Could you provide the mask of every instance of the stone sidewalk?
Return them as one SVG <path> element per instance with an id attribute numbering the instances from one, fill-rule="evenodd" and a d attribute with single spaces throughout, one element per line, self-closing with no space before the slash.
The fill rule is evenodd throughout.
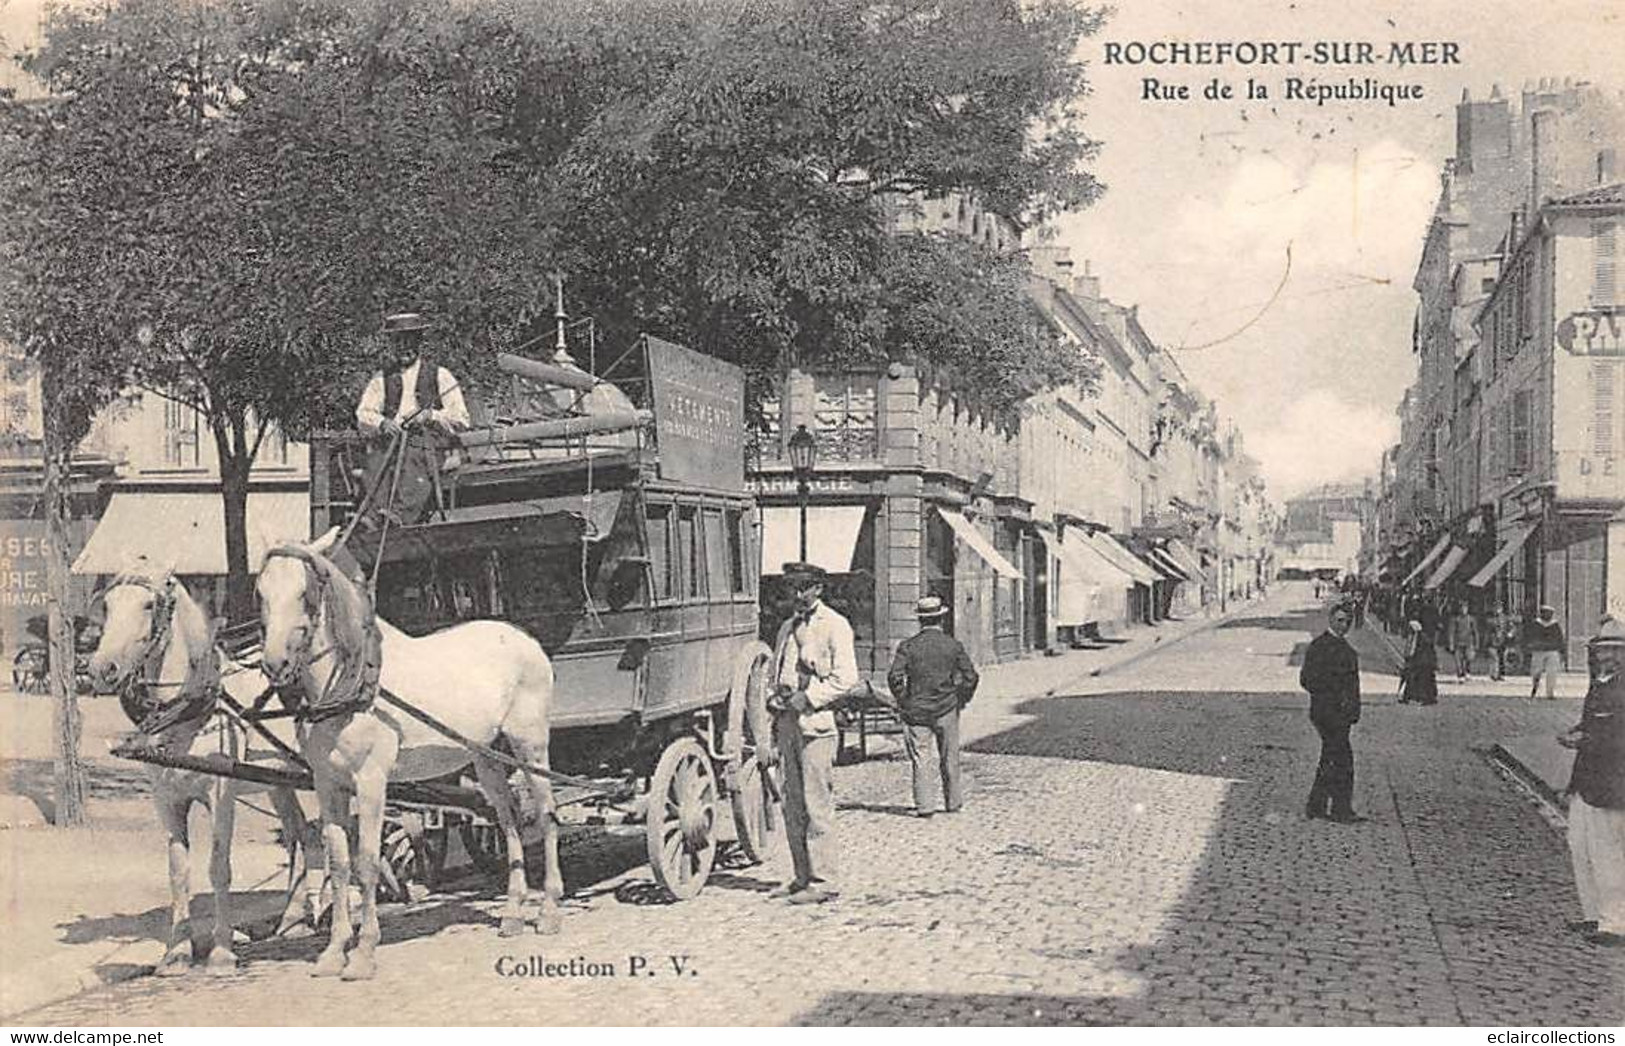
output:
<path id="1" fill-rule="evenodd" d="M 164 953 L 170 915 L 166 846 L 152 806 L 145 768 L 105 754 L 128 725 L 114 699 L 80 698 L 83 721 L 81 744 L 88 777 L 87 824 L 70 830 L 52 827 L 51 701 L 0 688 L 0 898 L 4 898 L 5 957 L 0 985 L 0 1019 L 94 988 L 149 973 Z M 274 842 L 273 820 L 240 806 L 233 850 L 234 922 L 239 927 L 271 922 L 281 910 L 285 872 L 284 851 Z M 208 874 L 210 827 L 207 813 L 195 807 L 190 822 L 193 856 L 190 881 L 194 896 L 191 927 L 195 937 L 208 938 L 213 913 Z M 265 807 L 263 795 L 247 801 Z"/>

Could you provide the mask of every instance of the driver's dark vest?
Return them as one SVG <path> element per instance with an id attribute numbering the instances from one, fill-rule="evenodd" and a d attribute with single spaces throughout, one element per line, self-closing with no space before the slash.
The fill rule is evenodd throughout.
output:
<path id="1" fill-rule="evenodd" d="M 420 360 L 414 388 L 417 409 L 440 409 L 442 405 L 438 380 L 439 366 L 427 360 Z M 386 373 L 384 387 L 384 400 L 381 413 L 384 418 L 395 418 L 401 403 L 403 392 L 403 370 Z"/>

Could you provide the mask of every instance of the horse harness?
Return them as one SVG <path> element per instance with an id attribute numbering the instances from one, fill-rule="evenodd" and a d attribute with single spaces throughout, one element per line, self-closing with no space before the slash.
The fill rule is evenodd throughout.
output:
<path id="1" fill-rule="evenodd" d="M 379 690 L 382 661 L 382 633 L 369 600 L 359 649 L 351 649 L 336 635 L 331 646 L 315 654 L 310 652 L 318 620 L 325 614 L 332 614 L 329 596 L 332 586 L 331 565 L 314 552 L 297 545 L 286 545 L 268 550 L 266 560 L 279 557 L 298 560 L 305 568 L 304 609 L 311 626 L 298 650 L 292 653 L 302 673 L 332 654 L 338 663 L 319 696 L 312 701 L 298 684 L 279 688 L 295 722 L 314 724 L 339 717 L 365 712 L 373 706 Z"/>
<path id="2" fill-rule="evenodd" d="M 134 660 L 135 669 L 118 691 L 121 708 L 140 733 L 147 736 L 156 736 L 180 724 L 201 723 L 213 713 L 219 691 L 218 679 L 185 699 L 161 700 L 154 691 L 185 687 L 199 668 L 196 658 L 189 662 L 186 677 L 178 681 L 163 681 L 155 678 L 161 668 L 162 658 L 172 634 L 175 605 L 174 578 L 167 575 L 161 583 L 145 577 L 131 575 L 118 578 L 111 587 L 128 585 L 146 589 L 154 598 L 149 632 L 143 649 Z"/>

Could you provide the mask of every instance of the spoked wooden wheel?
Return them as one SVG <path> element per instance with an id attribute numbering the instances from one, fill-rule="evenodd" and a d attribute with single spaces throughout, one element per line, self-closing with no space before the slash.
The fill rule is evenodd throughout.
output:
<path id="1" fill-rule="evenodd" d="M 650 782 L 646 835 L 649 858 L 655 880 L 677 900 L 691 899 L 701 890 L 713 865 L 717 848 L 717 814 L 718 782 L 709 756 L 696 739 L 684 736 L 671 743 L 662 754 Z"/>
<path id="2" fill-rule="evenodd" d="M 414 899 L 411 885 L 415 883 L 430 893 L 437 888 L 442 878 L 449 837 L 445 827 L 426 828 L 422 814 L 408 811 L 386 821 L 383 840 L 380 884 L 387 900 L 406 901 Z"/>
<path id="3" fill-rule="evenodd" d="M 784 828 L 779 770 L 775 768 L 764 769 L 753 755 L 740 766 L 737 778 L 738 786 L 731 798 L 732 809 L 740 851 L 752 862 L 759 864 L 769 859 L 780 844 Z"/>

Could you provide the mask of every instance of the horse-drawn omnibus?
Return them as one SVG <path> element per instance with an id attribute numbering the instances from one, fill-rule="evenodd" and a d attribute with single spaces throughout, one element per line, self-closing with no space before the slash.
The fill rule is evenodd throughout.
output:
<path id="1" fill-rule="evenodd" d="M 423 520 L 351 528 L 347 545 L 375 584 L 377 614 L 410 635 L 423 635 L 472 619 L 497 619 L 519 626 L 542 644 L 557 674 L 549 715 L 551 769 L 567 781 L 556 789 L 560 808 L 586 810 L 592 822 L 644 820 L 649 860 L 658 883 L 680 900 L 700 891 L 721 846 L 734 842 L 750 859 L 763 859 L 778 832 L 777 783 L 754 756 L 772 737 L 765 695 L 771 653 L 759 638 L 758 539 L 755 506 L 743 476 L 743 375 L 736 367 L 652 337 L 643 339 L 630 396 L 559 355 L 550 362 L 505 355 L 500 362 L 513 384 L 483 424 L 459 434 L 458 461 L 441 476 L 439 504 Z M 502 846 L 468 790 L 448 781 L 449 802 L 405 801 L 391 788 L 396 872 L 408 854 L 423 873 L 441 861 L 453 827 L 476 864 L 500 858 Z M 323 433 L 312 440 L 312 534 L 349 524 L 368 498 L 363 441 L 353 434 Z"/>

